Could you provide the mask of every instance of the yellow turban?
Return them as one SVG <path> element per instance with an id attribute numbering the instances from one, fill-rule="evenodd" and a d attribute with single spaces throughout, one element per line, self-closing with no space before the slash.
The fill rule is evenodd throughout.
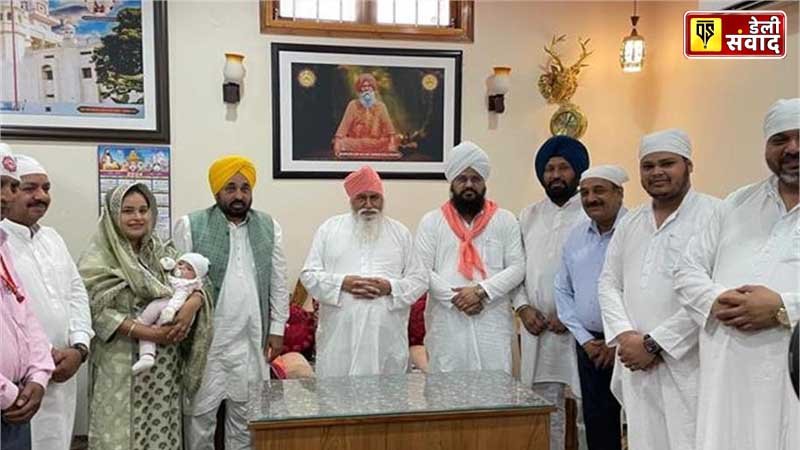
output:
<path id="1" fill-rule="evenodd" d="M 238 173 L 241 173 L 247 180 L 252 188 L 255 188 L 256 178 L 256 170 L 252 161 L 248 158 L 238 155 L 230 155 L 218 159 L 212 163 L 209 169 L 209 183 L 212 193 L 216 195 L 227 183 L 230 179 Z"/>

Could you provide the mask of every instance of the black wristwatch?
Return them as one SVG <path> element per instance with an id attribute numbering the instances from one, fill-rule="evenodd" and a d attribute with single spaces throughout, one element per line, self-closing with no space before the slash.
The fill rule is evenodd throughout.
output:
<path id="1" fill-rule="evenodd" d="M 79 343 L 72 345 L 72 348 L 77 350 L 80 353 L 81 357 L 81 363 L 85 363 L 88 358 L 90 353 L 88 348 L 85 344 Z"/>
<path id="2" fill-rule="evenodd" d="M 645 334 L 643 340 L 643 344 L 646 351 L 651 354 L 658 355 L 662 350 L 661 346 L 648 334 Z"/>

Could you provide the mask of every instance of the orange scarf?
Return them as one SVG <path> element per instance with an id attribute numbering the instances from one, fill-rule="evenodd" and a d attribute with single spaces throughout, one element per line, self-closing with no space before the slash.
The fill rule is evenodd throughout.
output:
<path id="1" fill-rule="evenodd" d="M 451 229 L 460 241 L 459 251 L 458 270 L 466 279 L 473 280 L 473 270 L 476 269 L 481 275 L 484 280 L 486 277 L 486 272 L 480 256 L 472 241 L 476 237 L 482 233 L 497 210 L 498 208 L 497 204 L 490 200 L 486 200 L 483 211 L 474 219 L 472 228 L 468 229 L 466 228 L 457 211 L 450 201 L 446 202 L 441 208 L 443 215 Z"/>

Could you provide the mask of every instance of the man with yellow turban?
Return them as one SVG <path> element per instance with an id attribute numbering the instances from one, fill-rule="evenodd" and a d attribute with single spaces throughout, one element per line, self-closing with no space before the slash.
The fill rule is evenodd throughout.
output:
<path id="1" fill-rule="evenodd" d="M 213 289 L 215 309 L 214 318 L 214 335 L 200 389 L 184 410 L 187 450 L 213 450 L 218 408 L 225 401 L 225 448 L 229 450 L 249 449 L 248 413 L 250 401 L 256 401 L 253 393 L 269 375 L 268 363 L 281 353 L 284 329 L 289 313 L 289 296 L 286 284 L 286 262 L 282 247 L 282 233 L 279 224 L 264 212 L 251 209 L 252 190 L 256 183 L 256 171 L 252 161 L 242 156 L 230 155 L 216 160 L 209 169 L 209 183 L 217 204 L 182 217 L 176 224 L 173 235 L 176 247 L 182 252 L 198 252 L 210 260 L 209 276 Z"/>

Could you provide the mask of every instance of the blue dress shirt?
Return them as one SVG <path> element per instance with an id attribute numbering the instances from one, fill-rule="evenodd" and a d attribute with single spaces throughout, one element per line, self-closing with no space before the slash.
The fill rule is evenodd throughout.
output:
<path id="1" fill-rule="evenodd" d="M 601 311 L 598 296 L 598 281 L 602 271 L 607 248 L 617 224 L 628 210 L 623 207 L 619 211 L 612 229 L 601 235 L 595 222 L 589 219 L 580 222 L 570 233 L 564 244 L 561 265 L 554 282 L 556 307 L 559 319 L 566 326 L 581 345 L 595 338 L 590 332 L 602 333 L 603 327 Z"/>

